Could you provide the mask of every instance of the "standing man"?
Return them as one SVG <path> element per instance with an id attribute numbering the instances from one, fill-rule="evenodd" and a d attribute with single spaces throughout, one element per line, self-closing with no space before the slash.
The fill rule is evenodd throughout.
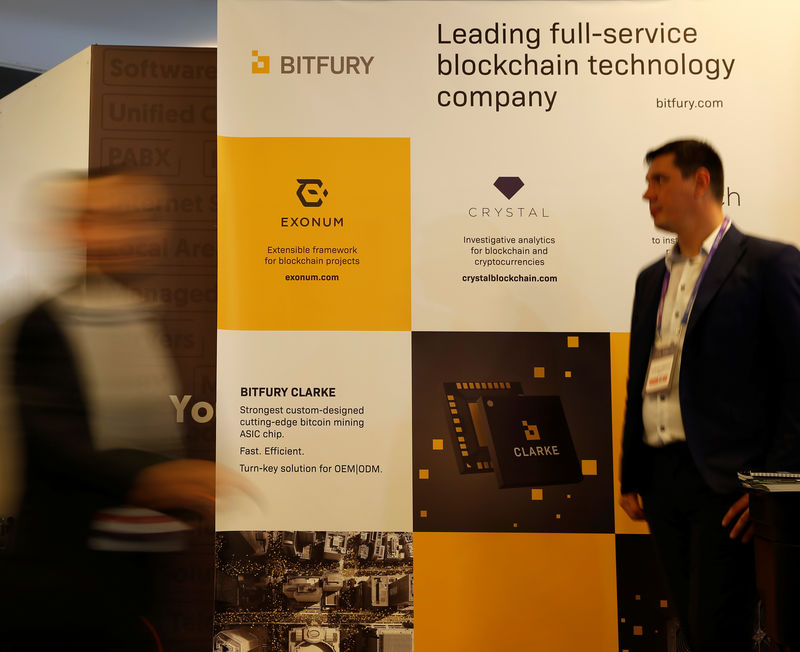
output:
<path id="1" fill-rule="evenodd" d="M 678 241 L 665 257 L 643 270 L 638 277 L 633 308 L 621 479 L 621 506 L 633 520 L 647 519 L 666 572 L 682 629 L 694 652 L 751 650 L 756 593 L 747 495 L 737 485 L 737 470 L 795 470 L 800 468 L 800 252 L 793 246 L 743 235 L 722 212 L 723 170 L 719 156 L 708 144 L 693 140 L 679 140 L 647 152 L 646 199 L 655 226 L 675 234 Z"/>

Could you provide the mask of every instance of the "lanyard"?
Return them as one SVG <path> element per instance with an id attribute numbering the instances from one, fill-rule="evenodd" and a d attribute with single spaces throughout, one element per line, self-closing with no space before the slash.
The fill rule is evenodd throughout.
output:
<path id="1" fill-rule="evenodd" d="M 688 303 L 680 324 L 681 329 L 687 324 L 690 312 L 697 295 L 700 286 L 711 260 L 717 249 L 722 238 L 725 233 L 730 222 L 730 218 L 726 216 L 723 221 L 720 227 L 702 267 L 689 299 Z M 657 334 L 661 333 L 663 314 L 666 294 L 668 287 L 671 273 L 668 267 L 667 269 L 662 284 L 657 321 Z"/>

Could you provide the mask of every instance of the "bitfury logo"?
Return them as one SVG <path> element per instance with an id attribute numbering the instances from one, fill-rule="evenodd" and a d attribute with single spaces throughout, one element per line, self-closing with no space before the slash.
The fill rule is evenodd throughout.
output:
<path id="1" fill-rule="evenodd" d="M 270 71 L 270 60 L 269 56 L 260 56 L 258 50 L 252 50 L 252 56 L 254 59 L 251 65 L 251 70 L 253 74 L 268 74 Z"/>
<path id="2" fill-rule="evenodd" d="M 282 55 L 277 58 L 278 62 L 277 74 L 286 75 L 369 75 L 375 56 L 347 55 L 322 56 L 318 55 Z M 259 50 L 251 49 L 251 74 L 267 74 L 271 73 L 270 56 L 260 54 Z"/>
<path id="3" fill-rule="evenodd" d="M 296 193 L 301 203 L 304 207 L 318 207 L 322 205 L 324 197 L 327 197 L 328 193 L 327 189 L 322 188 L 323 183 L 321 179 L 315 179 L 308 178 L 304 179 L 297 179 L 299 186 Z"/>

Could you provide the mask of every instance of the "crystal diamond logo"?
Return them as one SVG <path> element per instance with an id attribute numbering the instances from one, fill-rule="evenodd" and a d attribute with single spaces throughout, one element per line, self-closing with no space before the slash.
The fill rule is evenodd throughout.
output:
<path id="1" fill-rule="evenodd" d="M 498 177 L 494 183 L 494 185 L 506 198 L 510 200 L 524 185 L 523 181 L 518 177 Z"/>

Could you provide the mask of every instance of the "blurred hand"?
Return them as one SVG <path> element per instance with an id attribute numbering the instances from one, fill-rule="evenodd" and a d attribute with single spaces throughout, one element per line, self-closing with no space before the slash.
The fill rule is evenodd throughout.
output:
<path id="1" fill-rule="evenodd" d="M 184 510 L 196 513 L 206 520 L 213 522 L 215 510 L 216 467 L 214 463 L 202 460 L 186 459 L 159 463 L 146 468 L 137 476 L 126 500 L 131 504 L 161 511 Z"/>
<path id="2" fill-rule="evenodd" d="M 631 519 L 636 521 L 640 521 L 646 519 L 642 509 L 639 494 L 635 492 L 621 494 L 619 504 Z"/>
<path id="3" fill-rule="evenodd" d="M 726 513 L 722 520 L 722 526 L 727 527 L 733 523 L 733 526 L 729 534 L 731 539 L 735 539 L 741 536 L 742 543 L 747 543 L 754 537 L 754 524 L 750 521 L 749 504 L 749 494 L 743 494 L 731 507 Z"/>

